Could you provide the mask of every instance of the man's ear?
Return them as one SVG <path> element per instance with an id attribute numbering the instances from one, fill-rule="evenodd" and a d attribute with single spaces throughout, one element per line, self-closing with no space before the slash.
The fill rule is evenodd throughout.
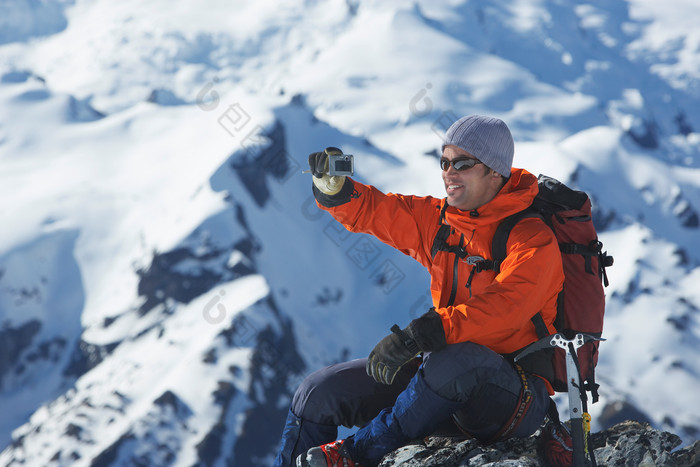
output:
<path id="1" fill-rule="evenodd" d="M 498 186 L 499 191 L 504 187 L 508 180 L 499 173 L 494 170 L 489 169 L 491 170 L 489 174 L 492 178 L 493 182 L 498 184 L 499 188 Z"/>

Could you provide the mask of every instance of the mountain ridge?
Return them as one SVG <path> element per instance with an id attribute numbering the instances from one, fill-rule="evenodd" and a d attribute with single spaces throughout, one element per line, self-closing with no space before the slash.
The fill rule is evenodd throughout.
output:
<path id="1" fill-rule="evenodd" d="M 673 432 L 689 446 L 699 437 L 700 413 L 694 409 L 699 376 L 700 257 L 696 244 L 700 206 L 700 150 L 696 32 L 687 22 L 699 7 L 683 1 L 685 12 L 641 0 L 615 4 L 575 2 L 569 7 L 555 1 L 388 2 L 293 1 L 282 7 L 243 1 L 234 12 L 221 2 L 127 2 L 46 0 L 7 15 L 52 16 L 28 26 L 3 29 L 0 44 L 0 194 L 9 201 L 0 212 L 10 227 L 0 232 L 0 404 L 8 415 L 0 420 L 0 465 L 107 465 L 141 459 L 172 465 L 270 465 L 291 395 L 305 374 L 337 361 L 365 356 L 394 323 L 405 324 L 431 306 L 426 272 L 412 260 L 368 236 L 351 234 L 316 207 L 304 169 L 307 154 L 334 145 L 356 156 L 356 179 L 387 191 L 444 197 L 435 157 L 446 128 L 459 115 L 478 112 L 500 116 L 509 123 L 516 139 L 515 165 L 552 176 L 591 195 L 601 241 L 614 257 L 600 364 L 601 402 L 590 407 L 596 433 L 628 417 L 652 423 L 655 429 Z"/>

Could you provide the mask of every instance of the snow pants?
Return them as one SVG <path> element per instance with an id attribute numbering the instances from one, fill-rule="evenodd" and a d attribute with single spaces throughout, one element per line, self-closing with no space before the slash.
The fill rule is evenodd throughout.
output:
<path id="1" fill-rule="evenodd" d="M 366 359 L 359 359 L 330 366 L 313 373 L 305 379 L 295 393 L 283 433 L 282 441 L 274 466 L 279 467 L 293 466 L 297 456 L 309 449 L 336 440 L 338 426 L 361 427 L 354 435 L 346 439 L 344 445 L 355 461 L 366 467 L 376 466 L 384 455 L 414 439 L 418 439 L 438 431 L 444 434 L 461 434 L 456 424 L 451 422 L 453 416 L 459 420 L 461 427 L 473 437 L 483 441 L 489 439 L 499 431 L 515 411 L 522 384 L 517 371 L 500 355 L 481 345 L 466 342 L 449 345 L 440 351 L 427 354 L 421 363 L 417 361 L 404 365 L 391 386 L 375 382 L 365 371 Z M 528 374 L 528 382 L 534 401 L 511 437 L 526 437 L 535 432 L 544 420 L 549 404 L 549 395 L 543 380 Z"/>

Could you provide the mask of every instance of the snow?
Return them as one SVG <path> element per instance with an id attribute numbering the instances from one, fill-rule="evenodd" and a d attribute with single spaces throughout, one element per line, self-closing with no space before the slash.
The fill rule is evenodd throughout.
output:
<path id="1" fill-rule="evenodd" d="M 549 175 L 591 194 L 604 225 L 599 236 L 616 261 L 609 270 L 608 307 L 599 371 L 603 401 L 592 409 L 595 424 L 605 404 L 626 400 L 642 410 L 656 426 L 678 433 L 687 443 L 697 438 L 700 416 L 695 400 L 700 381 L 698 361 L 700 257 L 697 246 L 700 205 L 700 46 L 696 22 L 700 6 L 689 0 L 659 3 L 651 0 L 573 5 L 542 0 L 405 2 L 301 1 L 169 1 L 48 0 L 0 3 L 0 196 L 5 202 L 0 209 L 0 332 L 24 328 L 31 337 L 23 347 L 14 341 L 0 360 L 0 465 L 23 460 L 34 465 L 65 462 L 86 463 L 123 438 L 117 459 L 149 455 L 145 446 L 167 446 L 180 466 L 197 462 L 199 445 L 220 421 L 229 427 L 220 440 L 222 465 L 244 438 L 247 415 L 265 403 L 283 411 L 302 375 L 340 359 L 364 357 L 395 322 L 403 326 L 430 306 L 427 274 L 417 263 L 370 237 L 348 233 L 314 204 L 305 170 L 307 154 L 334 145 L 356 156 L 356 178 L 390 192 L 444 196 L 435 155 L 449 124 L 463 114 L 482 113 L 505 119 L 516 138 L 515 165 Z M 269 328 L 274 336 L 293 335 L 304 367 L 290 361 L 277 399 L 267 401 L 270 389 L 253 375 L 258 335 Z M 175 262 L 166 274 L 188 277 L 174 286 L 194 290 L 188 300 L 177 301 L 166 286 L 151 292 L 163 299 L 147 311 L 144 278 L 158 253 Z M 276 420 L 260 448 L 267 463 L 282 426 Z M 234 393 L 228 407 L 214 401 L 221 382 L 230 383 Z M 169 390 L 187 410 L 153 404 Z M 67 371 L 80 355 L 93 357 L 83 370 Z M 256 159 L 261 150 L 280 146 L 272 162 Z M 245 182 L 245 167 L 253 165 L 266 174 Z M 166 255 L 181 250 L 192 253 L 178 260 Z M 214 278 L 203 286 L 195 281 L 209 273 Z M 82 427 L 77 435 L 65 435 L 71 425 Z M 282 160 L 288 171 L 274 172 Z"/>

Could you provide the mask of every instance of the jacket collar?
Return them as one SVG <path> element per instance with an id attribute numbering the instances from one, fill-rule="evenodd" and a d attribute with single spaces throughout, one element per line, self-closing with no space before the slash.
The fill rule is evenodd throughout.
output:
<path id="1" fill-rule="evenodd" d="M 444 210 L 444 222 L 460 230 L 470 230 L 483 225 L 500 223 L 504 218 L 516 213 L 530 206 L 538 192 L 538 186 L 537 179 L 534 175 L 523 169 L 513 168 L 509 179 L 496 196 L 490 201 L 477 209 L 469 211 L 463 211 L 451 206 Z M 445 198 L 442 202 L 444 209 Z"/>

